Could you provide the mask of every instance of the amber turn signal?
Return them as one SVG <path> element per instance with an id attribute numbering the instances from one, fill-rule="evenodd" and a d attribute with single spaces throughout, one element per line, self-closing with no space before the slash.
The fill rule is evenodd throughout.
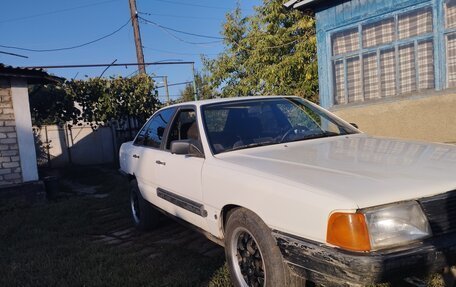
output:
<path id="1" fill-rule="evenodd" d="M 331 244 L 348 250 L 357 251 L 370 251 L 371 249 L 370 241 L 367 226 L 364 215 L 360 213 L 344 213 L 336 212 L 331 215 L 328 222 L 327 237 L 327 242 Z"/>

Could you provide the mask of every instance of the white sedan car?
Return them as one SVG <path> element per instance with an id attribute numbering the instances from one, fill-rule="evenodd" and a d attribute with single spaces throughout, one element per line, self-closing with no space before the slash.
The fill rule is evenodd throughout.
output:
<path id="1" fill-rule="evenodd" d="M 135 225 L 142 230 L 154 228 L 163 212 L 195 227 L 216 242 L 224 246 L 233 284 L 237 286 L 287 286 L 303 284 L 307 280 L 326 286 L 359 286 L 438 271 L 456 263 L 456 146 L 371 137 L 315 104 L 297 97 L 271 96 L 223 99 L 184 103 L 163 108 L 152 116 L 137 135 L 134 141 L 123 144 L 120 151 L 121 171 L 131 180 L 131 210 Z"/>

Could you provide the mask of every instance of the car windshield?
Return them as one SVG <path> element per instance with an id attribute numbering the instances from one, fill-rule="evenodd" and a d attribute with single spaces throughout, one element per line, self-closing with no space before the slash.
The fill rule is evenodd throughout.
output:
<path id="1" fill-rule="evenodd" d="M 208 141 L 214 154 L 253 147 L 283 143 L 350 134 L 359 133 L 356 129 L 333 116 L 320 107 L 300 98 L 285 98 L 258 99 L 212 104 L 203 106 L 202 113 Z"/>

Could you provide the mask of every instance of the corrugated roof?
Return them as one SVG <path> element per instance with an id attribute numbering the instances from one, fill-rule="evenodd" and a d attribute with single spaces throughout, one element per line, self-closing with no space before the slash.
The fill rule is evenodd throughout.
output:
<path id="1" fill-rule="evenodd" d="M 290 0 L 284 4 L 285 7 L 290 8 L 299 9 L 308 8 L 309 6 L 313 6 L 316 4 L 325 1 L 319 0 L 321 1 L 315 0 Z"/>
<path id="2" fill-rule="evenodd" d="M 52 83 L 63 82 L 65 78 L 62 78 L 48 74 L 45 70 L 41 69 L 36 69 L 16 67 L 11 66 L 0 63 L 0 77 L 8 77 L 25 78 L 30 83 Z"/>

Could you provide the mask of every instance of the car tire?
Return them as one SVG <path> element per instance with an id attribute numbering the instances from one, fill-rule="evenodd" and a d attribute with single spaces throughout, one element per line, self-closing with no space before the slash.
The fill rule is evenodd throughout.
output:
<path id="1" fill-rule="evenodd" d="M 225 254 L 233 285 L 237 287 L 254 286 L 305 286 L 305 280 L 297 277 L 290 272 L 289 268 L 284 261 L 281 253 L 274 239 L 268 226 L 254 213 L 246 209 L 238 208 L 229 213 L 225 230 Z"/>
<path id="2" fill-rule="evenodd" d="M 143 198 L 140 191 L 136 180 L 132 180 L 130 183 L 130 207 L 133 223 L 137 229 L 143 231 L 147 231 L 152 229 L 156 227 L 160 222 L 162 214 L 154 208 L 152 204 L 151 204 Z"/>

